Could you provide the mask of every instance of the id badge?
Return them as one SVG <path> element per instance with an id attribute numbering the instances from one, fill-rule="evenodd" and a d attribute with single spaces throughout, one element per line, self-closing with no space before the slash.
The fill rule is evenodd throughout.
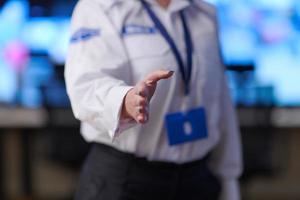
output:
<path id="1" fill-rule="evenodd" d="M 208 137 L 208 134 L 206 122 L 206 117 L 204 108 L 197 108 L 189 111 L 185 113 L 180 113 L 180 112 L 167 115 L 165 118 L 167 133 L 170 147 L 171 146 L 172 146 L 194 141 L 204 139 Z"/>

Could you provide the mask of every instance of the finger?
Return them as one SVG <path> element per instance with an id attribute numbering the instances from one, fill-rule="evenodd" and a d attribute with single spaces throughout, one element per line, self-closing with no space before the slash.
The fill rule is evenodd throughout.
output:
<path id="1" fill-rule="evenodd" d="M 148 101 L 146 97 L 140 96 L 136 96 L 136 102 L 135 106 L 140 106 L 144 107 L 148 106 Z"/>
<path id="2" fill-rule="evenodd" d="M 174 73 L 174 71 L 162 70 L 158 70 L 156 71 L 155 71 L 151 73 L 146 77 L 145 82 L 147 84 L 154 84 L 158 82 L 159 80 L 163 79 L 167 79 L 171 77 Z"/>
<path id="3" fill-rule="evenodd" d="M 146 123 L 148 119 L 148 114 L 149 116 L 148 111 L 148 107 L 144 107 L 140 106 L 141 107 L 137 107 L 136 116 L 136 121 L 139 123 Z"/>
<path id="4" fill-rule="evenodd" d="M 137 115 L 142 114 L 143 114 L 147 115 L 148 113 L 148 107 L 146 106 L 140 106 L 136 108 L 137 110 L 136 111 Z"/>
<path id="5" fill-rule="evenodd" d="M 148 115 L 146 115 L 140 114 L 139 116 L 138 114 L 137 121 L 137 122 L 143 124 L 147 122 L 148 120 Z"/>
<path id="6" fill-rule="evenodd" d="M 149 95 L 149 91 L 147 85 L 143 82 L 142 82 L 137 85 L 136 94 L 143 97 L 147 97 Z"/>

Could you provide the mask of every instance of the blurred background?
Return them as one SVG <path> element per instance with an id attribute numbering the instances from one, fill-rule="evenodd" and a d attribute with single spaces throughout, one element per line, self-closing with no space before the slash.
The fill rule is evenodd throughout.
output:
<path id="1" fill-rule="evenodd" d="M 70 109 L 70 103 L 67 96 L 63 77 L 64 65 L 69 38 L 70 17 L 77 0 L 0 0 L 0 199 L 63 199 L 72 199 L 80 166 L 89 148 L 79 134 L 79 122 L 75 120 Z M 218 6 L 220 27 L 220 39 L 233 98 L 236 104 L 241 127 L 244 152 L 245 171 L 241 179 L 243 200 L 300 200 L 300 54 L 300 0 L 206 0 Z"/>

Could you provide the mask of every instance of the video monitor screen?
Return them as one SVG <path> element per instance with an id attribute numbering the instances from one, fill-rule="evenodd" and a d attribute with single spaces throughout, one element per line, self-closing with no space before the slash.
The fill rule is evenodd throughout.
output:
<path id="1" fill-rule="evenodd" d="M 45 106 L 63 107 L 69 106 L 69 102 L 65 90 L 64 80 L 60 74 L 65 61 L 69 39 L 70 13 L 67 17 L 59 8 L 68 7 L 68 10 L 72 10 L 74 4 L 69 1 L 37 1 L 15 0 L 7 0 L 0 8 L 0 28 L 1 32 L 0 37 L 0 104 L 5 105 L 20 106 L 34 108 Z M 36 13 L 32 17 L 32 10 L 47 5 L 51 6 L 61 4 L 56 11 L 52 12 L 50 7 L 47 14 Z M 54 90 L 58 94 L 50 95 Z"/>
<path id="2" fill-rule="evenodd" d="M 300 0 L 206 0 L 217 5 L 220 30 L 220 38 L 224 60 L 228 66 L 238 66 L 241 71 L 229 72 L 229 76 L 233 95 L 238 104 L 249 106 L 256 105 L 295 106 L 300 106 L 300 82 L 299 78 L 300 72 Z M 252 65 L 254 70 L 250 71 L 241 72 L 242 67 Z"/>
<path id="3" fill-rule="evenodd" d="M 233 96 L 236 104 L 244 106 L 300 106 L 300 84 L 298 76 L 300 75 L 300 0 L 205 0 L 217 6 L 220 31 L 221 48 L 225 64 L 229 66 L 228 75 Z M 19 90 L 24 90 L 21 104 L 26 107 L 42 106 L 43 96 L 47 93 L 41 94 L 40 88 L 24 87 L 24 74 L 31 70 L 38 70 L 32 76 L 41 73 L 45 75 L 54 77 L 58 66 L 63 66 L 65 59 L 70 35 L 69 30 L 71 13 L 77 0 L 7 0 L 0 3 L 0 52 L 0 104 L 14 104 L 19 101 Z M 63 95 L 64 87 L 63 80 L 55 85 L 61 89 L 49 87 L 49 91 L 60 91 Z M 65 96 L 51 101 L 55 105 L 66 104 Z M 35 67 L 40 63 L 40 68 Z M 47 56 L 41 58 L 41 54 Z M 34 101 L 29 99 L 35 97 Z M 29 98 L 26 100 L 26 93 Z M 49 73 L 52 69 L 53 73 Z"/>

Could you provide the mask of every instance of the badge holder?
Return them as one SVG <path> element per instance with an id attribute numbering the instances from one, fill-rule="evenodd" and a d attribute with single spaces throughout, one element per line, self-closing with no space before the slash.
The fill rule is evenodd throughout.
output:
<path id="1" fill-rule="evenodd" d="M 204 108 L 198 108 L 189 111 L 186 113 L 176 113 L 167 115 L 165 119 L 166 123 L 167 132 L 169 141 L 169 145 L 172 146 L 199 140 L 204 139 L 208 137 L 208 133 L 206 123 L 206 117 Z"/>

